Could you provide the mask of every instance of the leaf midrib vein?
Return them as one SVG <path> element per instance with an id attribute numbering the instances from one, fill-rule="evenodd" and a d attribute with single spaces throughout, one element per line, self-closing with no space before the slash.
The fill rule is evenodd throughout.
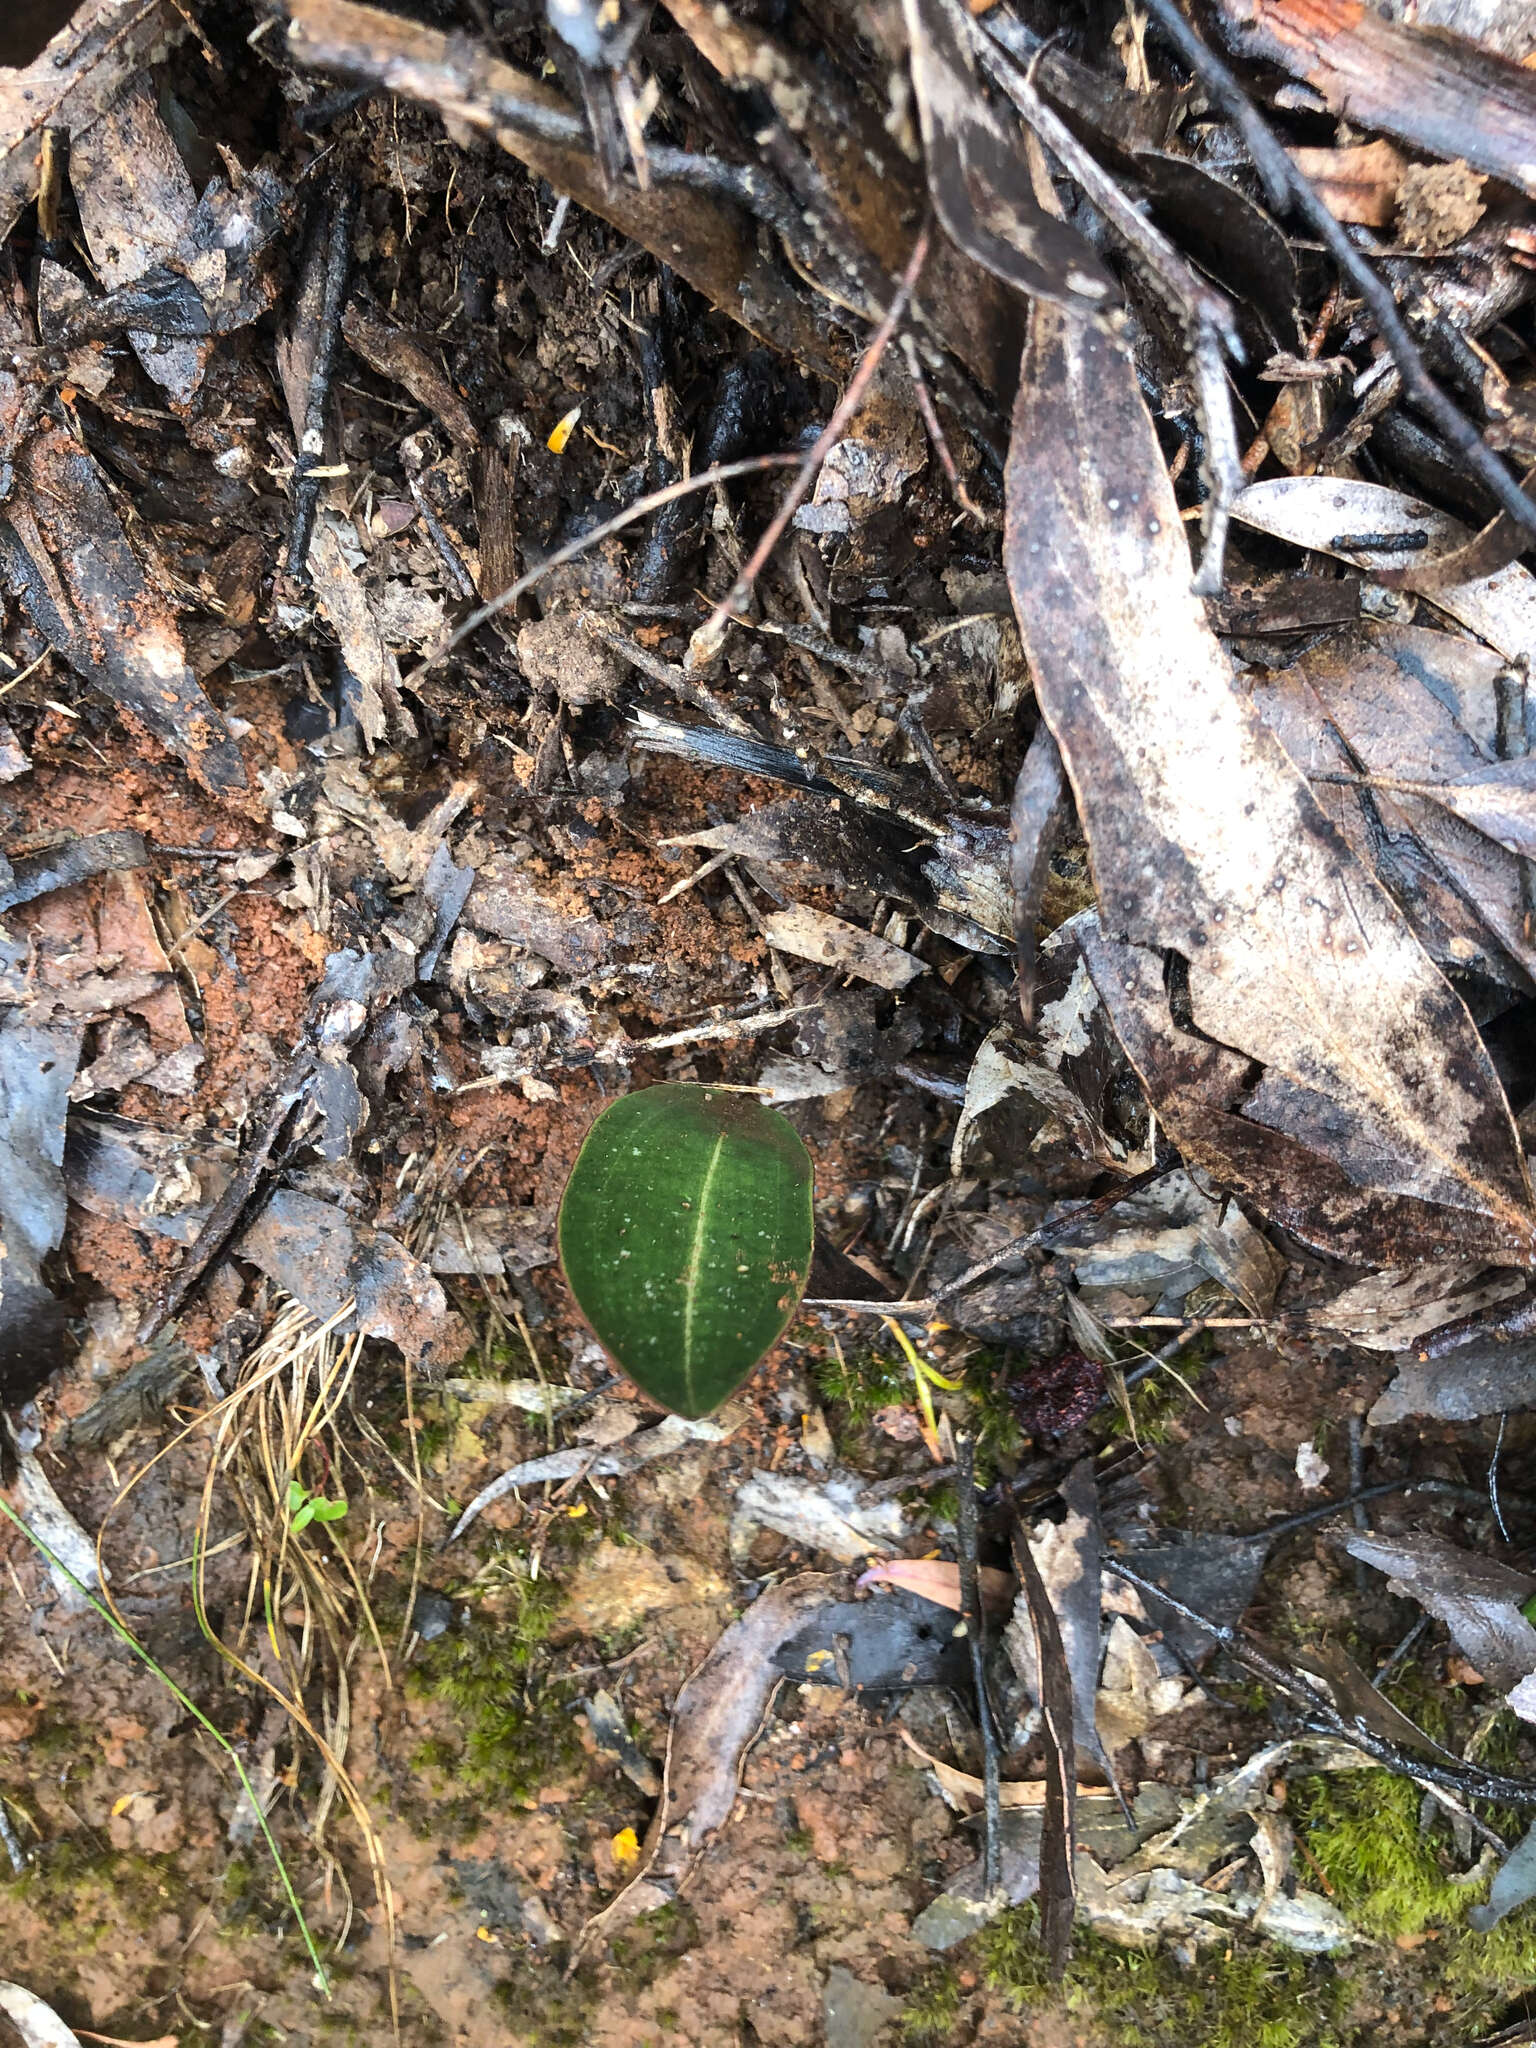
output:
<path id="1" fill-rule="evenodd" d="M 695 1315 L 700 1292 L 701 1257 L 713 1187 L 726 1136 L 722 1132 L 716 1138 L 701 1186 L 687 1273 L 683 1331 L 683 1371 L 690 1407 L 696 1406 L 696 1392 L 693 1369 L 693 1339 Z"/>

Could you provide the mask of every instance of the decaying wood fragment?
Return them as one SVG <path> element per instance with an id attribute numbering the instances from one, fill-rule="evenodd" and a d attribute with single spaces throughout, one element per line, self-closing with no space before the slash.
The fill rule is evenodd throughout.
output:
<path id="1" fill-rule="evenodd" d="M 585 141 L 585 123 L 556 92 L 493 57 L 471 38 L 444 34 L 351 0 L 291 0 L 288 49 L 299 64 L 360 80 L 434 108 L 448 121 L 488 134 L 537 175 L 648 248 L 730 317 L 797 360 L 836 376 L 844 366 L 807 305 L 758 251 L 755 226 L 734 204 L 709 192 L 654 180 L 647 191 L 620 181 L 609 184 Z"/>
<path id="2" fill-rule="evenodd" d="M 191 673 L 173 612 L 149 582 L 126 539 L 92 457 L 63 428 L 49 423 L 30 438 L 17 464 L 23 486 L 0 511 L 0 572 L 39 630 L 83 680 L 99 689 L 166 747 L 180 755 L 195 778 L 216 794 L 245 786 L 242 758 L 221 717 Z"/>

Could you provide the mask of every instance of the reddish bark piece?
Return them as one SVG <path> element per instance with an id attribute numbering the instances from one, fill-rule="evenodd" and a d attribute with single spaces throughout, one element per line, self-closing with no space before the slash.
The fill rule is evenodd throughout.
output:
<path id="1" fill-rule="evenodd" d="M 1536 196 L 1536 74 L 1461 37 L 1391 23 L 1358 0 L 1218 0 L 1217 11 L 1228 43 L 1243 54 L 1271 61 L 1321 94 L 1331 110 L 1363 128 L 1384 131 L 1435 156 L 1462 160 Z"/>

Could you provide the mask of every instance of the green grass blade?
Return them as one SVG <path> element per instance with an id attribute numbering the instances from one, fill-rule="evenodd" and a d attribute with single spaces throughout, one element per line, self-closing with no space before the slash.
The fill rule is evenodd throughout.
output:
<path id="1" fill-rule="evenodd" d="M 107 1607 L 99 1601 L 41 1537 L 1 1498 L 0 1511 L 50 1564 L 67 1579 L 124 1644 L 227 1755 L 254 1812 L 284 1892 L 314 1968 L 317 1986 L 329 1998 L 332 1985 L 261 1803 L 234 1748 L 196 1703 L 186 1694 Z"/>

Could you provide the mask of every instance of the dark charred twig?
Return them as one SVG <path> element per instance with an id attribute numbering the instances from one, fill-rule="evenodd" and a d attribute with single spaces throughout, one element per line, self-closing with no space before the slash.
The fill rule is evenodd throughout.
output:
<path id="1" fill-rule="evenodd" d="M 304 420 L 292 482 L 292 511 L 286 568 L 290 578 L 307 576 L 307 555 L 319 498 L 320 480 L 312 474 L 323 455 L 326 413 L 339 343 L 351 260 L 351 231 L 356 195 L 349 187 L 335 201 L 327 227 L 323 261 L 323 281 L 315 347 L 306 390 Z"/>
<path id="2" fill-rule="evenodd" d="M 513 605 L 543 577 L 678 498 L 742 476 L 795 466 L 803 459 L 799 451 L 783 451 L 716 465 L 642 496 L 611 519 L 556 550 L 464 620 L 442 646 L 425 657 L 407 680 L 411 686 L 486 623 Z"/>
<path id="3" fill-rule="evenodd" d="M 1378 1668 L 1372 1681 L 1378 1689 L 1392 1673 L 1408 1656 L 1414 1646 L 1430 1627 L 1432 1618 L 1427 1614 L 1422 1614 Z"/>
<path id="4" fill-rule="evenodd" d="M 1426 548 L 1428 544 L 1428 533 L 1421 530 L 1394 533 L 1382 532 L 1342 533 L 1333 537 L 1329 543 L 1329 548 L 1340 552 L 1411 553 Z"/>
<path id="5" fill-rule="evenodd" d="M 883 684 L 889 681 L 889 668 L 868 654 L 840 646 L 815 628 L 772 619 L 752 620 L 738 618 L 733 621 L 765 635 L 781 638 L 794 647 L 846 672 Z"/>
<path id="6" fill-rule="evenodd" d="M 1472 1765 L 1451 1767 L 1426 1758 L 1412 1757 L 1366 1727 L 1361 1720 L 1340 1714 L 1320 1686 L 1298 1672 L 1287 1670 L 1234 1629 L 1200 1614 L 1113 1554 L 1105 1554 L 1103 1565 L 1141 1593 L 1207 1633 L 1238 1663 L 1301 1707 L 1310 1725 L 1347 1742 L 1398 1775 L 1442 1787 L 1466 1799 L 1485 1800 L 1527 1809 L 1536 1808 L 1536 1782 L 1507 1777 Z"/>
<path id="7" fill-rule="evenodd" d="M 958 784 L 940 757 L 915 705 L 909 700 L 903 707 L 898 718 L 899 727 L 919 756 L 940 793 L 947 802 L 958 804 L 963 800 Z"/>
<path id="8" fill-rule="evenodd" d="M 1429 1494 L 1456 1499 L 1468 1505 L 1482 1505 L 1485 1495 L 1478 1489 L 1451 1482 L 1430 1480 L 1416 1481 L 1407 1480 L 1382 1482 L 1352 1490 L 1345 1497 L 1319 1505 L 1247 1534 L 1254 1540 L 1277 1539 L 1347 1511 L 1353 1516 L 1366 1502 L 1394 1494 Z"/>
<path id="9" fill-rule="evenodd" d="M 985 1830 L 984 1851 L 984 1880 L 988 1894 L 1001 1882 L 1001 1819 L 999 1758 L 997 1738 L 987 1692 L 984 1621 L 978 1581 L 978 1529 L 974 1437 L 967 1431 L 955 1432 L 958 1503 L 957 1520 L 957 1550 L 962 1623 L 967 1633 L 983 1756 Z"/>
<path id="10" fill-rule="evenodd" d="M 177 1271 L 170 1277 L 160 1297 L 142 1319 L 137 1334 L 139 1344 L 148 1344 L 181 1308 L 206 1271 L 235 1235 L 257 1196 L 308 1091 L 314 1072 L 314 1057 L 307 1048 L 295 1057 L 281 1083 L 274 1089 L 252 1140 Z"/>
<path id="11" fill-rule="evenodd" d="M 739 164 L 709 155 L 695 154 L 674 148 L 651 146 L 646 154 L 650 171 L 661 182 L 684 184 L 729 198 L 779 233 L 797 253 L 809 246 L 805 225 L 790 195 L 763 166 Z"/>
<path id="12" fill-rule="evenodd" d="M 901 1493 L 912 1490 L 925 1491 L 956 1478 L 958 1467 L 951 1462 L 938 1466 L 932 1466 L 917 1474 L 897 1474 L 882 1480 L 876 1481 L 864 1489 L 859 1496 L 861 1502 L 872 1503 L 898 1497 Z"/>
<path id="13" fill-rule="evenodd" d="M 926 222 L 916 241 L 891 303 L 825 429 L 802 459 L 797 476 L 747 562 L 728 591 L 690 641 L 685 665 L 691 669 L 704 665 L 717 652 L 733 613 L 746 610 L 757 578 L 812 485 L 820 467 L 862 405 L 864 397 L 889 344 L 907 310 L 928 255 L 931 231 Z"/>
<path id="14" fill-rule="evenodd" d="M 1162 1176 L 1169 1168 L 1154 1165 L 1105 1194 L 1076 1206 L 1069 1212 L 996 1250 L 928 1297 L 891 1301 L 865 1301 L 841 1298 L 806 1300 L 805 1306 L 885 1315 L 930 1316 L 1002 1265 L 1033 1250 L 1046 1249 L 1086 1223 L 1097 1219 Z"/>
<path id="15" fill-rule="evenodd" d="M 476 598 L 479 593 L 467 567 L 415 477 L 409 477 L 408 487 L 432 542 L 458 596 L 463 599 Z"/>
<path id="16" fill-rule="evenodd" d="M 1530 2048 L 1530 2044 L 1536 2043 L 1536 2020 L 1527 2019 L 1516 2022 L 1492 2035 L 1486 2036 L 1477 2044 L 1475 2048 Z"/>
<path id="17" fill-rule="evenodd" d="M 1457 405 L 1429 373 L 1387 283 L 1352 242 L 1263 119 L 1228 64 L 1210 48 L 1183 17 L 1174 0 L 1146 0 L 1149 13 L 1221 110 L 1236 126 L 1275 206 L 1290 206 L 1305 219 L 1364 302 L 1398 370 L 1406 394 L 1462 457 L 1503 510 L 1527 532 L 1536 534 L 1536 507 Z"/>

